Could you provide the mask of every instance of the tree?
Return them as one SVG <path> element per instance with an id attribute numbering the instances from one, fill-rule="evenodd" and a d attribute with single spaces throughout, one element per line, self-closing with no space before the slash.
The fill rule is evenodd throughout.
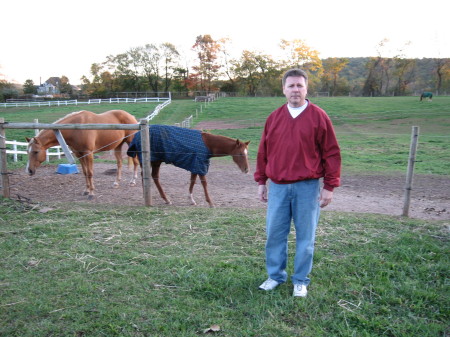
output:
<path id="1" fill-rule="evenodd" d="M 397 83 L 394 92 L 395 96 L 401 96 L 406 94 L 408 84 L 412 82 L 414 78 L 414 74 L 413 72 L 415 64 L 415 59 L 407 59 L 398 57 L 394 57 L 394 74 L 397 78 Z"/>
<path id="2" fill-rule="evenodd" d="M 36 86 L 34 84 L 33 80 L 29 79 L 27 79 L 23 85 L 23 88 L 24 94 L 36 94 L 37 92 Z"/>
<path id="3" fill-rule="evenodd" d="M 4 101 L 11 98 L 17 98 L 19 94 L 16 88 L 13 83 L 10 83 L 5 80 L 0 80 L 0 100 Z"/>
<path id="4" fill-rule="evenodd" d="M 347 58 L 329 58 L 323 61 L 323 67 L 324 69 L 322 77 L 322 82 L 328 83 L 329 91 L 331 92 L 331 96 L 335 96 L 338 86 L 339 73 L 346 67 L 349 61 Z"/>
<path id="5" fill-rule="evenodd" d="M 179 93 L 188 91 L 188 87 L 189 69 L 185 68 L 178 67 L 174 69 L 173 78 L 172 89 L 177 92 Z"/>
<path id="6" fill-rule="evenodd" d="M 450 77 L 450 59 L 445 59 L 437 58 L 439 59 L 435 59 L 435 70 L 437 78 L 436 85 L 436 92 L 438 96 L 443 86 L 443 82 L 445 78 L 449 79 Z"/>
<path id="7" fill-rule="evenodd" d="M 133 86 L 134 91 L 141 91 L 141 84 L 140 77 L 142 73 L 143 63 L 143 55 L 141 47 L 131 48 L 124 56 L 124 61 L 125 59 L 128 66 L 127 73 L 132 79 Z"/>
<path id="8" fill-rule="evenodd" d="M 231 61 L 234 66 L 233 70 L 238 80 L 244 84 L 246 93 L 251 96 L 255 96 L 257 88 L 261 79 L 261 75 L 258 70 L 258 65 L 256 61 L 256 57 L 255 53 L 250 51 L 244 50 L 239 60 Z"/>
<path id="9" fill-rule="evenodd" d="M 215 41 L 210 35 L 200 35 L 196 37 L 196 41 L 192 48 L 196 52 L 198 59 L 198 64 L 195 66 L 193 66 L 193 70 L 196 72 L 195 76 L 199 82 L 198 84 L 201 91 L 206 91 L 208 92 L 214 89 L 213 81 L 218 77 L 220 66 L 217 61 L 218 53 L 221 49 L 221 44 L 219 41 Z"/>
<path id="10" fill-rule="evenodd" d="M 280 86 L 279 80 L 280 72 L 279 64 L 277 63 L 268 55 L 260 53 L 244 50 L 239 60 L 232 60 L 233 68 L 233 72 L 237 78 L 245 87 L 245 91 L 247 95 L 254 96 L 258 93 L 265 95 L 271 95 L 274 91 L 278 93 Z"/>
<path id="11" fill-rule="evenodd" d="M 380 85 L 380 73 L 379 66 L 381 62 L 381 57 L 371 57 L 366 64 L 366 68 L 368 69 L 368 74 L 363 87 L 362 91 L 362 95 L 365 96 L 371 97 L 375 96 L 379 96 L 381 92 Z"/>
<path id="12" fill-rule="evenodd" d="M 103 65 L 107 67 L 112 75 L 112 78 L 114 82 L 114 87 L 119 91 L 137 91 L 137 87 L 139 87 L 139 76 L 136 72 L 136 68 L 138 64 L 138 59 L 139 57 L 134 49 L 132 49 L 127 52 L 114 55 L 109 55 Z M 99 76 L 102 73 L 98 72 L 98 76 Z M 136 57 L 133 61 L 132 57 Z M 99 79 L 101 80 L 100 76 Z"/>
<path id="13" fill-rule="evenodd" d="M 174 45 L 166 42 L 161 45 L 160 48 L 162 51 L 162 57 L 164 64 L 164 92 L 168 92 L 172 82 L 174 76 L 174 72 L 177 67 L 180 54 L 179 53 Z"/>
<path id="14" fill-rule="evenodd" d="M 81 77 L 82 83 L 83 91 L 90 96 L 94 96 L 101 97 L 105 96 L 107 94 L 107 90 L 102 82 L 102 74 L 104 70 L 102 65 L 98 63 L 92 63 L 91 68 L 92 82 L 85 76 Z"/>
<path id="15" fill-rule="evenodd" d="M 62 75 L 60 79 L 59 89 L 61 94 L 72 95 L 72 87 L 67 76 L 63 75 Z"/>
<path id="16" fill-rule="evenodd" d="M 313 49 L 306 44 L 303 40 L 297 39 L 289 41 L 282 39 L 280 45 L 281 49 L 287 52 L 287 59 L 283 61 L 286 68 L 301 68 L 304 70 L 311 72 L 316 72 L 322 70 L 322 62 L 319 56 L 319 52 Z"/>
<path id="17" fill-rule="evenodd" d="M 160 74 L 160 70 L 161 54 L 159 49 L 157 45 L 151 44 L 146 44 L 142 49 L 142 57 L 143 75 L 146 79 L 150 88 L 155 92 L 159 91 Z"/>

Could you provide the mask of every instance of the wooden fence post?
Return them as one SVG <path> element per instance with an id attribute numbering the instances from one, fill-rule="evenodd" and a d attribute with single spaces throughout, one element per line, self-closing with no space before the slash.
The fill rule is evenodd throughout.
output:
<path id="1" fill-rule="evenodd" d="M 140 122 L 141 149 L 142 153 L 142 175 L 143 191 L 145 203 L 145 206 L 152 206 L 151 189 L 151 183 L 150 154 L 150 142 L 148 121 L 145 119 L 141 119 Z"/>
<path id="2" fill-rule="evenodd" d="M 37 136 L 39 134 L 40 130 L 38 129 L 33 130 L 35 131 L 35 136 Z M 34 123 L 37 124 L 39 123 L 38 119 L 34 119 Z"/>
<path id="3" fill-rule="evenodd" d="M 410 202 L 412 186 L 413 178 L 413 174 L 414 168 L 417 149 L 418 144 L 419 128 L 418 126 L 413 126 L 412 130 L 411 139 L 409 159 L 405 188 L 404 198 L 404 202 L 402 216 L 408 217 L 409 211 Z"/>
<path id="4" fill-rule="evenodd" d="M 10 197 L 10 189 L 9 178 L 7 170 L 6 137 L 5 133 L 5 129 L 3 128 L 3 124 L 5 124 L 4 118 L 0 118 L 0 171 L 2 186 L 3 193 L 3 197 L 8 198 Z"/>
<path id="5" fill-rule="evenodd" d="M 73 165 L 75 164 L 75 160 L 71 153 L 71 152 L 67 144 L 66 143 L 64 138 L 60 130 L 53 130 L 56 138 L 58 141 L 69 163 L 69 164 Z"/>

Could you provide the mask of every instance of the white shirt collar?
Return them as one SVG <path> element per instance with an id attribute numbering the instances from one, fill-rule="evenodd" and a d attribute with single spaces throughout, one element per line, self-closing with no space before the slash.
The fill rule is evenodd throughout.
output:
<path id="1" fill-rule="evenodd" d="M 305 104 L 299 107 L 295 108 L 289 106 L 289 104 L 287 104 L 288 109 L 292 117 L 295 118 L 299 116 L 306 108 L 308 105 L 308 101 L 306 101 Z"/>

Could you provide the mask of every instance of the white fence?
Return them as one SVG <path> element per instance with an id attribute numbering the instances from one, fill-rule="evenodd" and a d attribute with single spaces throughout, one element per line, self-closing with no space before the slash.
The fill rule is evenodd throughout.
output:
<path id="1" fill-rule="evenodd" d="M 136 103 L 159 102 L 171 102 L 171 95 L 169 91 L 169 97 L 157 97 L 135 98 L 120 98 L 98 99 L 90 99 L 87 101 L 72 100 L 56 101 L 45 101 L 23 102 L 0 103 L 0 107 L 5 107 L 3 108 L 12 107 L 25 107 L 58 106 L 62 106 L 83 104 L 92 104 L 111 103 L 109 104 L 118 103 Z"/>
<path id="2" fill-rule="evenodd" d="M 28 143 L 24 142 L 19 142 L 15 140 L 11 141 L 6 141 L 6 145 L 11 145 L 13 149 L 6 149 L 6 154 L 12 154 L 14 159 L 13 158 L 14 162 L 18 162 L 18 156 L 19 154 L 23 154 L 27 155 L 27 149 Z M 57 156 L 58 159 L 61 159 L 61 156 L 65 154 L 60 146 L 55 146 L 48 149 L 47 148 L 46 155 L 46 161 L 50 161 L 50 156 Z"/>
<path id="3" fill-rule="evenodd" d="M 175 126 L 186 128 L 190 128 L 193 123 L 193 117 L 192 115 L 186 118 L 180 123 L 175 123 Z"/>
<path id="4" fill-rule="evenodd" d="M 155 108 L 153 112 L 146 117 L 147 121 L 149 121 L 155 117 L 160 111 L 161 110 L 172 102 L 171 101 L 170 98 L 168 101 L 167 99 L 164 103 L 160 104 Z"/>

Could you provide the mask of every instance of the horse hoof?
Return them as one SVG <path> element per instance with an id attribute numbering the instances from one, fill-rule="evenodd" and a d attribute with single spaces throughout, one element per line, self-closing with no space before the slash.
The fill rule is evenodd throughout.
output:
<path id="1" fill-rule="evenodd" d="M 94 195 L 89 195 L 88 198 L 88 200 L 93 200 L 94 199 Z"/>
<path id="2" fill-rule="evenodd" d="M 134 187 L 137 185 L 135 184 L 137 183 L 133 182 L 129 184 L 130 187 Z"/>
<path id="3" fill-rule="evenodd" d="M 114 189 L 118 189 L 119 188 L 119 184 L 115 183 L 114 182 L 113 187 Z"/>
<path id="4" fill-rule="evenodd" d="M 86 191 L 84 192 L 83 193 L 84 196 L 89 195 L 89 192 Z"/>

